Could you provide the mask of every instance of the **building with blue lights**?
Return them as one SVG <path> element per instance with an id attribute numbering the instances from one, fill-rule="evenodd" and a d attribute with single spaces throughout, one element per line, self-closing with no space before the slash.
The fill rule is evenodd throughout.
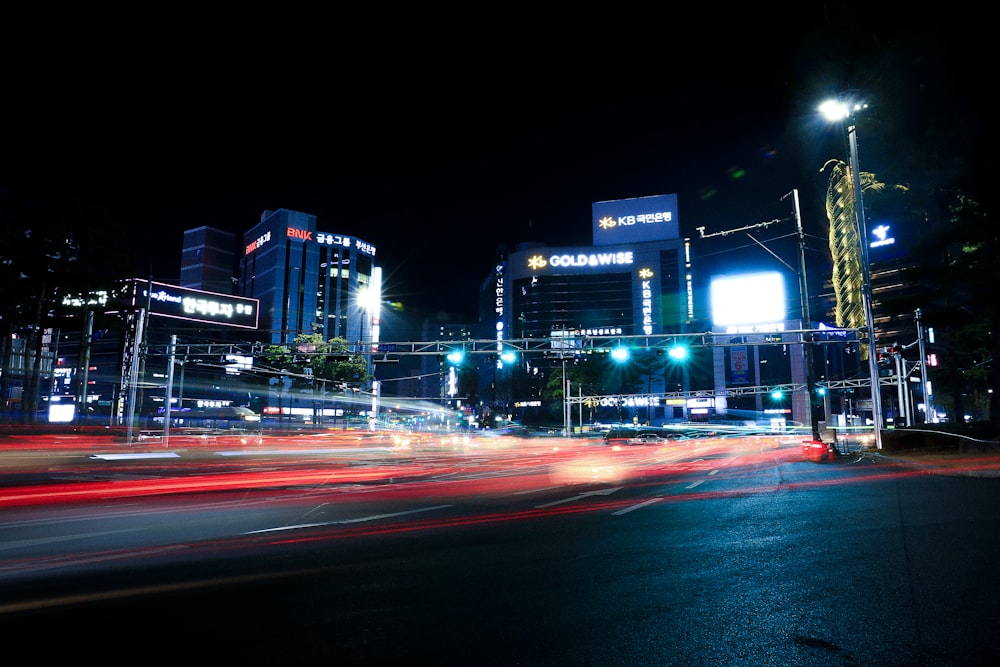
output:
<path id="1" fill-rule="evenodd" d="M 243 251 L 239 262 L 238 291 L 241 296 L 258 299 L 260 303 L 259 339 L 266 344 L 288 344 L 300 333 L 322 333 L 324 340 L 342 338 L 352 345 L 373 343 L 379 341 L 379 305 L 381 301 L 381 267 L 376 266 L 376 247 L 358 237 L 318 230 L 316 215 L 280 209 L 276 211 L 264 211 L 259 222 L 243 235 Z"/>
<path id="2" fill-rule="evenodd" d="M 496 265 L 481 287 L 483 322 L 490 338 L 496 336 L 498 355 L 486 363 L 493 368 L 481 372 L 480 400 L 494 411 L 507 409 L 509 414 L 523 415 L 526 411 L 511 408 L 537 402 L 522 394 L 526 385 L 514 376 L 523 372 L 529 377 L 544 374 L 548 369 L 539 367 L 545 361 L 529 360 L 505 364 L 500 356 L 506 340 L 522 339 L 551 340 L 553 353 L 563 350 L 570 354 L 586 337 L 647 336 L 686 332 L 694 316 L 690 241 L 679 234 L 676 194 L 597 202 L 592 205 L 592 246 L 546 246 L 524 243 Z M 527 394 L 540 393 L 529 381 Z M 663 390 L 663 378 L 657 378 L 656 391 Z"/>
<path id="3" fill-rule="evenodd" d="M 509 255 L 503 265 L 497 267 L 495 308 L 493 314 L 498 338 L 545 338 L 575 332 L 585 335 L 651 335 L 680 332 L 693 317 L 691 262 L 689 240 L 679 237 L 676 194 L 593 203 L 593 246 L 551 247 L 523 245 Z"/>

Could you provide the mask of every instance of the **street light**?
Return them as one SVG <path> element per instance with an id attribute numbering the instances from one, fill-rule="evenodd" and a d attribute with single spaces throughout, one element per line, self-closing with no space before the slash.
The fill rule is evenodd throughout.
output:
<path id="1" fill-rule="evenodd" d="M 867 107 L 859 102 L 849 105 L 842 101 L 830 100 L 820 104 L 819 111 L 829 121 L 849 122 L 846 128 L 849 141 L 850 165 L 855 202 L 855 210 L 861 255 L 861 266 L 863 283 L 862 297 L 868 341 L 868 356 L 875 441 L 877 449 L 882 449 L 881 426 L 882 416 L 878 366 L 876 357 L 875 328 L 872 302 L 873 298 L 866 226 L 858 155 L 855 113 Z"/>

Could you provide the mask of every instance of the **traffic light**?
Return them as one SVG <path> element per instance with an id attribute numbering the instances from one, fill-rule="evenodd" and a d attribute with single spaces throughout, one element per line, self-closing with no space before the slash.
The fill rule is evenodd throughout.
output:
<path id="1" fill-rule="evenodd" d="M 690 352 L 689 348 L 685 343 L 674 340 L 666 347 L 660 347 L 656 348 L 656 354 L 661 356 L 665 354 L 670 357 L 671 361 L 676 362 L 685 362 L 689 358 Z"/>
<path id="2" fill-rule="evenodd" d="M 684 361 L 688 358 L 689 352 L 688 348 L 684 345 L 675 343 L 668 348 L 668 354 L 670 358 L 676 361 Z"/>
<path id="3" fill-rule="evenodd" d="M 893 355 L 898 351 L 893 347 L 883 347 L 878 351 L 877 360 L 877 364 L 879 368 L 879 376 L 884 377 L 894 375 L 895 369 L 895 362 Z"/>
<path id="4" fill-rule="evenodd" d="M 628 348 L 623 346 L 619 346 L 611 349 L 611 356 L 617 363 L 622 363 L 628 360 L 630 355 Z"/>
<path id="5" fill-rule="evenodd" d="M 463 350 L 457 349 L 449 352 L 446 356 L 446 358 L 450 364 L 455 365 L 460 365 L 464 359 L 465 354 Z"/>

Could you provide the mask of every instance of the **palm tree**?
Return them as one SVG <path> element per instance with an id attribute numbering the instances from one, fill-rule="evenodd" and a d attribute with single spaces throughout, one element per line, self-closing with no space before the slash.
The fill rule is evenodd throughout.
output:
<path id="1" fill-rule="evenodd" d="M 835 322 L 838 327 L 861 329 L 866 325 L 863 295 L 864 278 L 856 210 L 857 199 L 854 192 L 853 181 L 849 165 L 840 160 L 830 159 L 820 171 L 830 168 L 830 175 L 825 202 L 826 212 L 829 223 L 829 246 L 833 260 L 832 281 L 835 298 Z M 860 172 L 860 178 L 862 193 L 869 190 L 882 191 L 886 185 L 877 181 L 873 173 Z M 862 361 L 868 358 L 868 345 L 862 345 L 859 351 Z"/>

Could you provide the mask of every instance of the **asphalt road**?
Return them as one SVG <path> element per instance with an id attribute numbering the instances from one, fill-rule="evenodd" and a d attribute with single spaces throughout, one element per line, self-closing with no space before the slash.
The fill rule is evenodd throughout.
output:
<path id="1" fill-rule="evenodd" d="M 537 451 L 415 452 L 404 456 L 372 454 L 363 470 L 420 465 L 419 474 L 351 484 L 296 476 L 338 465 L 315 450 L 305 463 L 268 454 L 255 461 L 207 470 L 189 459 L 178 478 L 188 480 L 240 473 L 262 482 L 258 487 L 202 487 L 148 495 L 135 490 L 167 476 L 135 461 L 103 462 L 88 469 L 54 464 L 51 473 L 32 468 L 32 484 L 55 480 L 58 486 L 104 483 L 103 496 L 2 508 L 0 621 L 7 637 L 27 638 L 30 652 L 47 661 L 94 659 L 109 664 L 173 660 L 235 664 L 722 665 L 1000 665 L 1000 569 L 1000 480 L 959 474 L 929 474 L 927 469 L 877 456 L 846 457 L 824 465 L 803 460 L 796 447 L 707 445 L 628 451 L 628 465 L 617 470 L 597 464 L 607 459 Z"/>

